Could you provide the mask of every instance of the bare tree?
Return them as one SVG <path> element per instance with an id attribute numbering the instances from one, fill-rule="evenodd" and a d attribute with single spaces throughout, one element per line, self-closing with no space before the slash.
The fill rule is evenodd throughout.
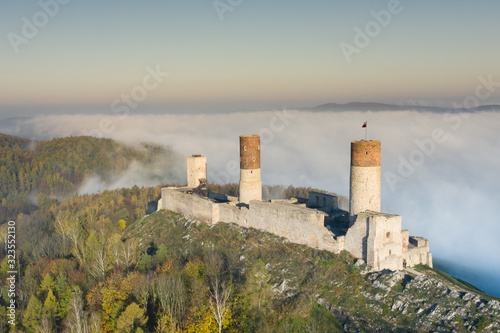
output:
<path id="1" fill-rule="evenodd" d="M 83 309 L 83 305 L 82 292 L 77 286 L 70 300 L 69 309 L 69 313 L 66 322 L 66 326 L 71 333 L 89 333 L 89 327 L 87 315 Z"/>
<path id="2" fill-rule="evenodd" d="M 217 278 L 211 282 L 210 296 L 210 308 L 213 315 L 218 325 L 219 333 L 222 333 L 222 328 L 229 310 L 230 306 L 229 298 L 232 292 L 232 287 L 226 283 L 221 281 Z"/>
<path id="3" fill-rule="evenodd" d="M 114 266 L 119 267 L 122 265 L 121 255 L 123 244 L 121 240 L 121 236 L 118 234 L 112 234 L 108 242 L 108 246 L 107 247 L 112 261 Z"/>
<path id="4" fill-rule="evenodd" d="M 137 263 L 138 259 L 137 246 L 137 242 L 131 239 L 129 239 L 123 243 L 121 247 L 121 256 L 123 265 L 128 269 L 128 268 Z"/>
<path id="5" fill-rule="evenodd" d="M 180 277 L 172 275 L 160 275 L 155 281 L 153 290 L 155 298 L 159 299 L 161 307 L 171 320 L 172 326 L 171 325 L 172 333 L 176 331 L 177 326 L 182 330 L 182 319 L 184 315 L 186 307 L 186 296 L 185 287 Z"/>
<path id="6" fill-rule="evenodd" d="M 56 217 L 55 226 L 57 233 L 65 237 L 69 238 L 72 244 L 74 254 L 78 260 L 81 265 L 84 257 L 84 248 L 81 243 L 82 240 L 80 223 L 77 216 L 72 215 L 68 212 L 60 212 Z"/>
<path id="7" fill-rule="evenodd" d="M 97 312 L 92 312 L 90 316 L 89 328 L 89 332 L 92 333 L 101 333 L 102 331 L 102 322 L 100 314 Z"/>
<path id="8" fill-rule="evenodd" d="M 94 255 L 94 256 L 91 263 L 90 264 L 89 271 L 91 275 L 95 278 L 100 281 L 102 281 L 105 279 L 108 263 L 108 258 L 105 251 L 104 247 L 98 249 Z"/>
<path id="9" fill-rule="evenodd" d="M 232 293 L 232 286 L 224 280 L 227 271 L 226 267 L 226 263 L 223 257 L 218 253 L 212 250 L 207 257 L 207 274 L 210 286 L 210 309 L 218 325 L 219 333 L 222 332 L 222 329 L 231 305 L 229 299 Z"/>
<path id="10" fill-rule="evenodd" d="M 139 278 L 137 285 L 132 291 L 132 292 L 135 297 L 139 302 L 140 305 L 145 309 L 147 309 L 147 305 L 150 294 L 151 289 L 151 276 L 149 275 L 140 275 Z"/>
<path id="11" fill-rule="evenodd" d="M 37 329 L 37 333 L 53 333 L 54 331 L 51 321 L 47 316 L 43 316 L 45 317 L 41 318 L 40 325 Z"/>

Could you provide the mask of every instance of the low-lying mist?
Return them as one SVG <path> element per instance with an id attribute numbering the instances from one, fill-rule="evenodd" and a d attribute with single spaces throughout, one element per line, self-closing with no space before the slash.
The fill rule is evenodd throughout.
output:
<path id="1" fill-rule="evenodd" d="M 239 177 L 239 134 L 260 134 L 262 149 L 262 179 L 264 184 L 277 184 L 316 187 L 348 196 L 350 141 L 364 139 L 365 131 L 360 126 L 368 120 L 367 138 L 382 140 L 382 208 L 384 212 L 403 215 L 403 228 L 410 228 L 410 234 L 428 237 L 433 257 L 456 265 L 453 274 L 465 279 L 474 271 L 490 271 L 489 275 L 481 274 L 470 282 L 487 292 L 500 296 L 500 286 L 497 281 L 500 274 L 500 243 L 497 239 L 500 234 L 500 223 L 496 208 L 500 199 L 500 147 L 500 136 L 497 132 L 500 121 L 500 113 L 441 114 L 426 112 L 358 112 L 320 113 L 281 110 L 246 113 L 183 115 L 131 115 L 127 117 L 94 115 L 50 115 L 18 120 L 15 124 L 0 124 L 0 132 L 38 139 L 86 134 L 108 137 L 131 144 L 144 141 L 170 146 L 183 156 L 202 154 L 207 156 L 209 181 L 218 183 L 237 182 Z M 113 186 L 154 185 L 163 171 L 171 182 L 185 183 L 185 158 L 179 162 L 164 167 L 176 170 L 156 170 L 157 178 L 145 176 L 139 166 L 131 166 L 131 170 L 118 178 Z M 103 190 L 98 180 L 89 179 L 81 193 Z"/>

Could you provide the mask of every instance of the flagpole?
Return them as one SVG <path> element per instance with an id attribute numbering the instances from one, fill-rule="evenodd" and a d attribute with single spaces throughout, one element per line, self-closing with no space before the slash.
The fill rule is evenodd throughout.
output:
<path id="1" fill-rule="evenodd" d="M 367 125 L 365 128 L 365 141 L 367 138 Z"/>

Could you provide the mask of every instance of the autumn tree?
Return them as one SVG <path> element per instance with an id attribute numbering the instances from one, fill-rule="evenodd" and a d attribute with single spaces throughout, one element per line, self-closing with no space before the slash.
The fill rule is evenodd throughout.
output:
<path id="1" fill-rule="evenodd" d="M 119 332 L 129 333 L 133 331 L 134 328 L 137 328 L 145 325 L 147 321 L 147 317 L 145 317 L 145 312 L 144 308 L 140 307 L 137 303 L 134 302 L 127 306 L 127 307 L 123 313 L 120 316 L 117 322 L 117 328 Z"/>
<path id="2" fill-rule="evenodd" d="M 171 322 L 171 331 L 175 332 L 177 328 L 182 329 L 182 321 L 186 307 L 186 296 L 185 287 L 180 277 L 172 274 L 167 275 L 161 274 L 154 280 L 153 290 L 155 298 L 160 302 L 161 307 L 170 320 Z"/>
<path id="3" fill-rule="evenodd" d="M 70 301 L 69 308 L 69 312 L 65 322 L 66 327 L 70 333 L 89 333 L 90 329 L 88 320 L 87 315 L 84 310 L 84 306 L 82 296 L 82 291 L 76 286 Z"/>
<path id="4" fill-rule="evenodd" d="M 36 332 L 36 330 L 39 326 L 42 312 L 42 304 L 34 294 L 30 299 L 27 307 L 23 317 L 23 325 L 27 330 L 27 332 Z"/>

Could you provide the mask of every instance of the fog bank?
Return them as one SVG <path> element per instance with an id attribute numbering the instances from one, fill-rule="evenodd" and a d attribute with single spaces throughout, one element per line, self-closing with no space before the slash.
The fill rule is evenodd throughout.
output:
<path id="1" fill-rule="evenodd" d="M 238 182 L 239 172 L 238 135 L 260 133 L 262 146 L 262 179 L 264 184 L 278 184 L 316 187 L 348 196 L 350 140 L 363 139 L 365 134 L 361 125 L 368 120 L 368 139 L 382 140 L 382 211 L 402 215 L 404 228 L 410 229 L 410 234 L 428 237 L 434 257 L 481 271 L 490 270 L 491 276 L 482 275 L 470 282 L 490 293 L 500 296 L 500 285 L 491 277 L 500 275 L 500 243 L 497 239 L 500 231 L 496 207 L 500 199 L 498 171 L 500 167 L 500 138 L 497 129 L 500 119 L 500 113 L 446 114 L 411 112 L 407 111 L 318 113 L 279 110 L 271 111 L 224 114 L 174 115 L 132 115 L 124 117 L 104 115 L 46 115 L 0 124 L 0 132 L 31 138 L 46 138 L 86 134 L 109 137 L 130 144 L 146 141 L 170 146 L 181 155 L 202 154 L 207 156 L 209 182 Z M 158 171 L 168 173 L 172 181 L 185 182 L 185 159 Z M 143 179 L 139 178 L 118 186 L 131 186 L 135 181 L 140 185 L 153 185 L 158 178 Z"/>

